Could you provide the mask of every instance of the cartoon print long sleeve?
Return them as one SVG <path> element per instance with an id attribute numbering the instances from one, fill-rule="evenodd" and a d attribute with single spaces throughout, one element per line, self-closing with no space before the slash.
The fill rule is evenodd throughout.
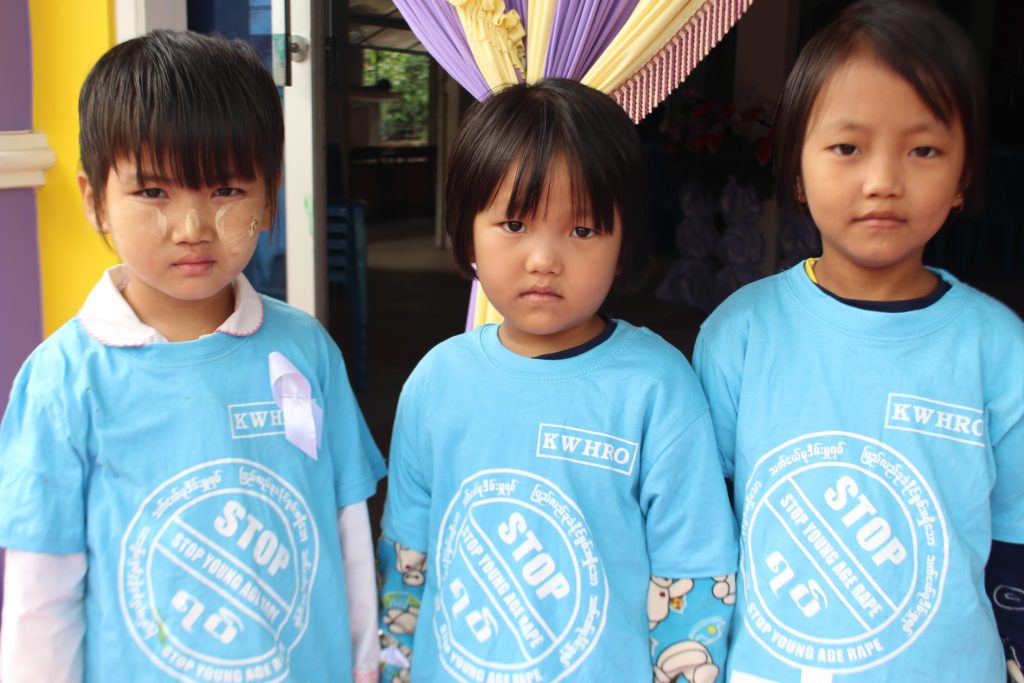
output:
<path id="1" fill-rule="evenodd" d="M 426 554 L 402 546 L 386 537 L 382 537 L 378 545 L 378 560 L 381 576 L 380 626 L 382 655 L 382 680 L 386 683 L 405 681 L 409 679 L 412 658 L 413 638 L 418 621 L 423 596 L 426 571 Z"/>
<path id="2" fill-rule="evenodd" d="M 651 649 L 654 683 L 670 683 L 674 681 L 693 683 L 712 683 L 725 677 L 719 675 L 724 669 L 727 646 L 726 638 L 735 602 L 735 573 L 726 576 L 692 579 L 674 579 L 651 577 L 648 593 L 648 617 L 651 630 Z"/>
<path id="3" fill-rule="evenodd" d="M 1021 669 L 1024 658 L 1024 575 L 1024 544 L 993 541 L 991 553 L 986 568 L 986 591 L 992 603 L 998 629 L 1006 656 L 1009 675 L 1011 683 L 1021 683 L 1024 679 Z"/>

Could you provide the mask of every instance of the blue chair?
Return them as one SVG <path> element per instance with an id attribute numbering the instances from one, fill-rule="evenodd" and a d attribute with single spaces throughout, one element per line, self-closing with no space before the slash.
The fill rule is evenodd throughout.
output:
<path id="1" fill-rule="evenodd" d="M 347 359 L 355 387 L 360 390 L 365 388 L 368 365 L 368 342 L 367 331 L 368 309 L 367 280 L 367 254 L 366 208 L 362 201 L 329 201 L 327 209 L 327 283 L 344 284 L 352 311 L 352 325 L 354 356 Z"/>

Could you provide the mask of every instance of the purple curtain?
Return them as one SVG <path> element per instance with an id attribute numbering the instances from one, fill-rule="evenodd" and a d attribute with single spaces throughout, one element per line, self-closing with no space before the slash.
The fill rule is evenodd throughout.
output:
<path id="1" fill-rule="evenodd" d="M 477 100 L 485 98 L 490 92 L 489 86 L 477 67 L 474 60 L 455 8 L 446 0 L 393 0 L 396 6 L 417 37 L 436 61 Z"/>
<path id="2" fill-rule="evenodd" d="M 580 80 L 612 41 L 636 7 L 638 0 L 560 0 L 556 8 L 545 65 L 545 77 L 561 77 Z"/>
<path id="3" fill-rule="evenodd" d="M 546 60 L 545 76 L 580 80 L 611 42 L 636 7 L 638 0 L 559 0 L 555 12 Z M 475 63 L 455 8 L 446 0 L 395 0 L 395 6 L 434 59 L 478 101 L 490 95 L 490 89 Z M 517 11 L 524 25 L 528 27 L 528 0 L 505 0 L 505 11 Z"/>

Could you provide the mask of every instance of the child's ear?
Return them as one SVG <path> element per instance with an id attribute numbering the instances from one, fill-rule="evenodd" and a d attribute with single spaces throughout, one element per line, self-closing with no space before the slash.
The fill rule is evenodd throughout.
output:
<path id="1" fill-rule="evenodd" d="M 79 172 L 77 178 L 80 191 L 82 195 L 84 210 L 86 218 L 98 233 L 105 235 L 106 231 L 103 227 L 96 208 L 94 192 L 88 179 L 84 172 Z"/>

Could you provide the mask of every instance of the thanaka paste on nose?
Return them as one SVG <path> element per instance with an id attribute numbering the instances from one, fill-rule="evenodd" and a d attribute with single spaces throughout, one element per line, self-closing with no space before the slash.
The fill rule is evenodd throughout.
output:
<path id="1" fill-rule="evenodd" d="M 190 208 L 186 216 L 185 225 L 185 232 L 186 236 L 189 241 L 198 241 L 200 234 L 200 221 L 198 213 L 195 208 Z"/>

